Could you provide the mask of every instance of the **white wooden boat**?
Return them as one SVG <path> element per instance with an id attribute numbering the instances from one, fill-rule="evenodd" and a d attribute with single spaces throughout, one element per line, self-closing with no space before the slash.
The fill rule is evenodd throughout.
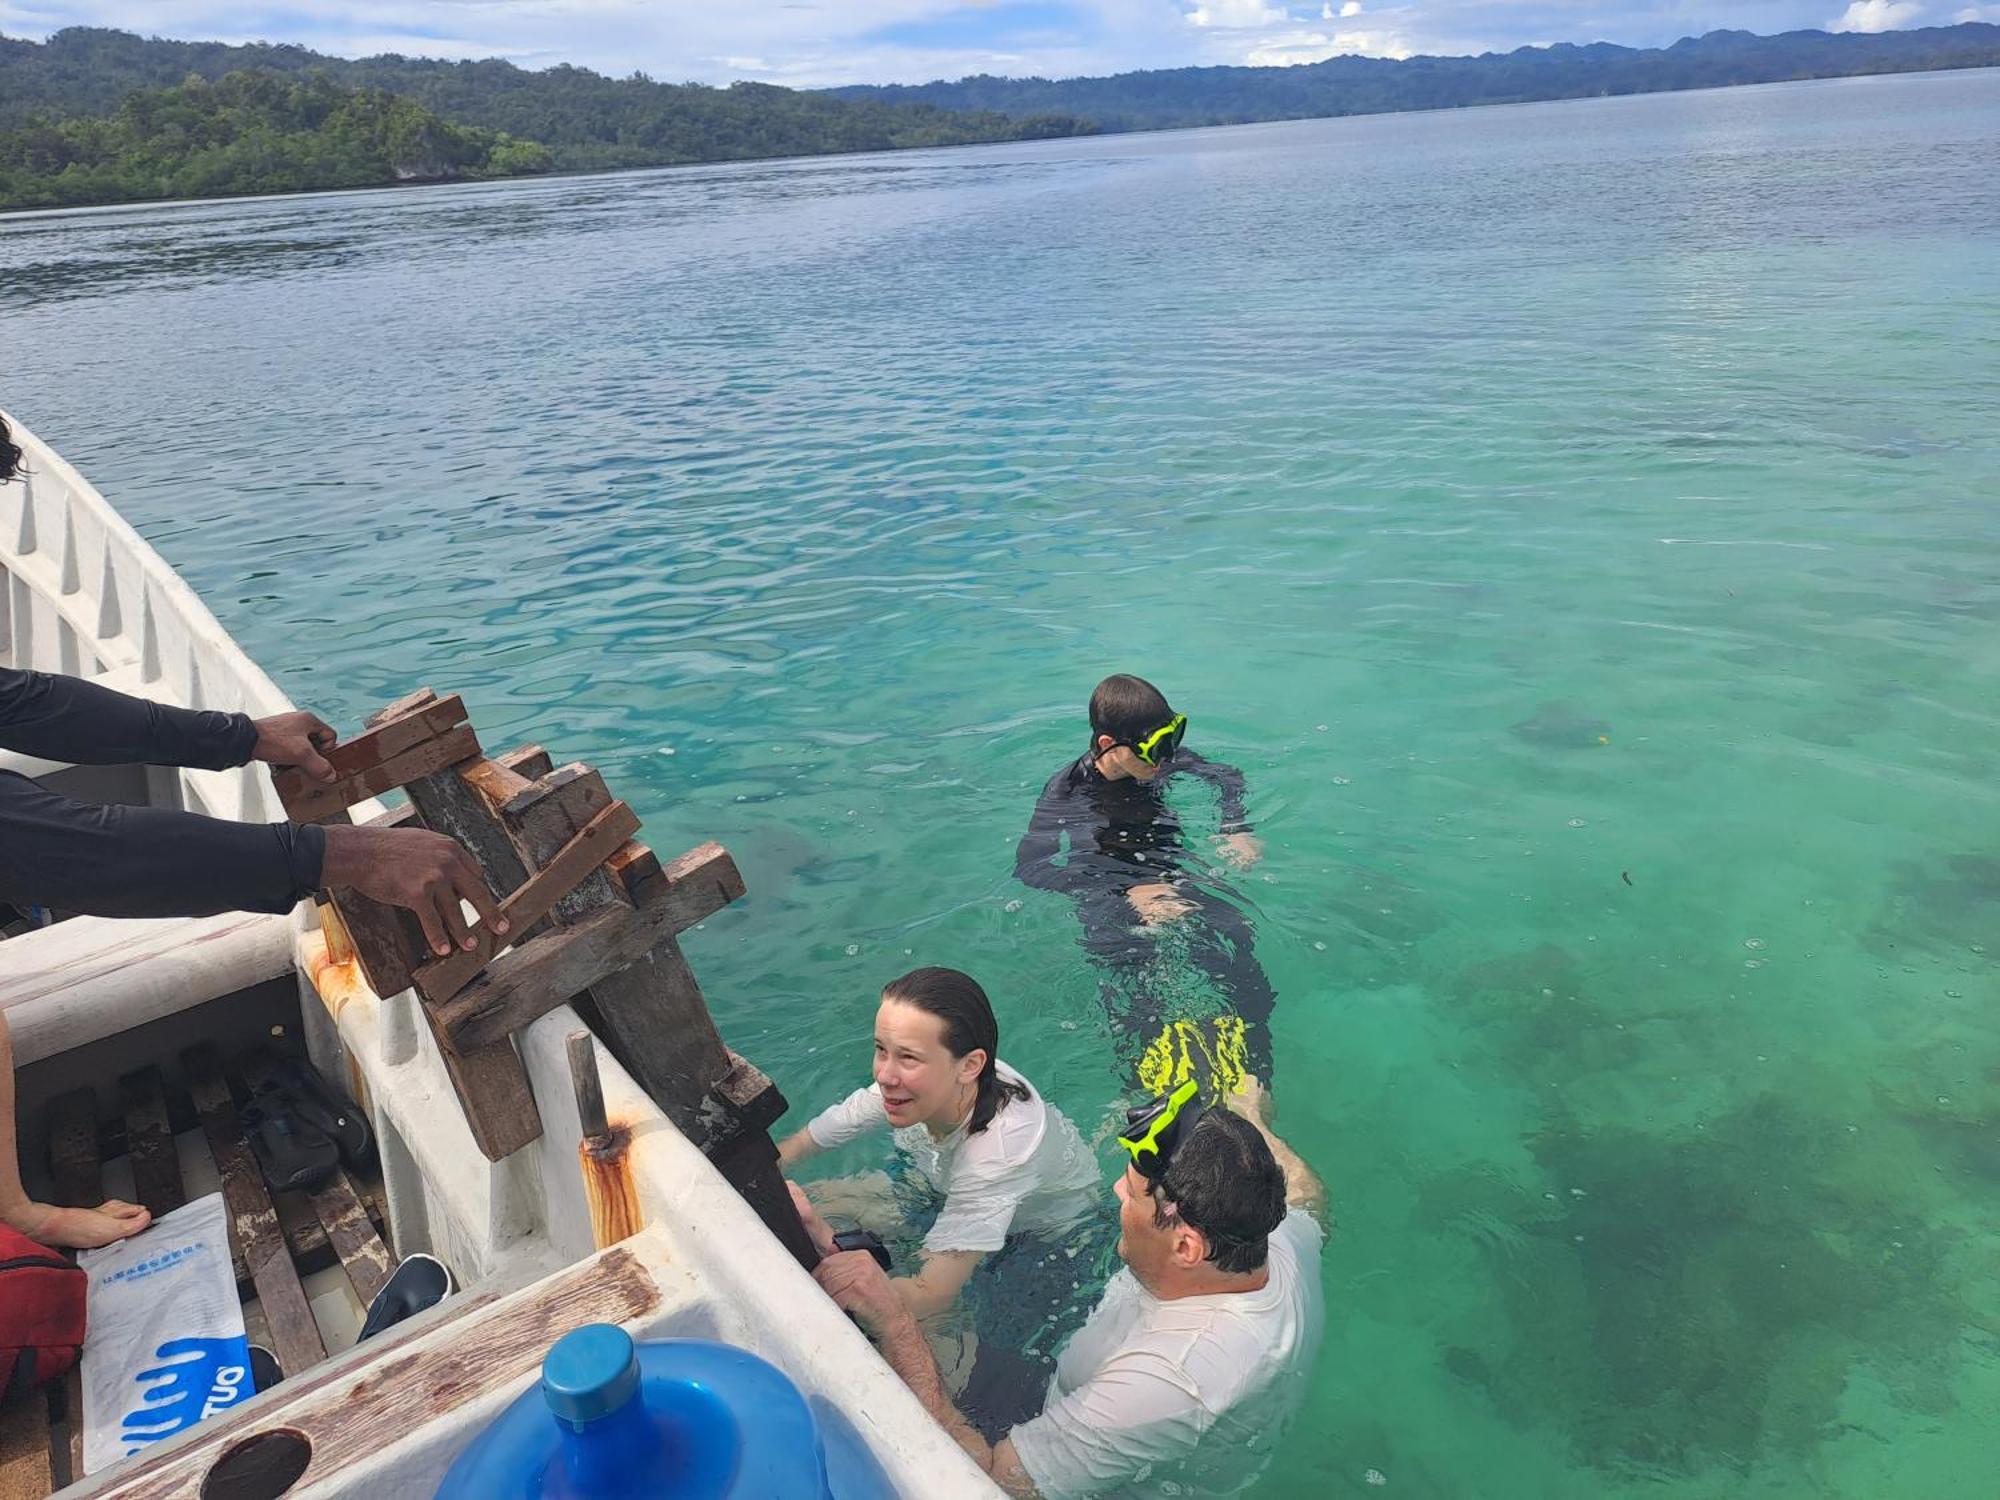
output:
<path id="1" fill-rule="evenodd" d="M 428 1251 L 448 1263 L 462 1289 L 442 1305 L 358 1346 L 361 1278 L 336 1233 L 315 1234 L 310 1211 L 283 1226 L 291 1253 L 321 1262 L 303 1281 L 328 1358 L 177 1437 L 60 1489 L 62 1495 L 154 1500 L 219 1493 L 324 1497 L 426 1497 L 474 1434 L 536 1380 L 541 1355 L 559 1334 L 586 1321 L 619 1322 L 637 1337 L 711 1336 L 748 1348 L 787 1371 L 834 1433 L 861 1441 L 905 1497 L 997 1494 L 703 1156 L 601 1048 L 600 1071 L 609 1116 L 632 1131 L 624 1168 L 641 1227 L 609 1247 L 596 1244 L 578 1161 L 579 1120 L 564 1043 L 583 1023 L 564 1005 L 517 1035 L 545 1128 L 541 1139 L 495 1163 L 477 1150 L 413 995 L 375 996 L 353 963 L 331 963 L 312 903 L 287 915 L 127 922 L 80 917 L 0 942 L 0 1002 L 15 1038 L 24 1166 L 100 1172 L 105 1193 L 130 1197 L 134 1173 L 160 1166 L 122 1080 L 153 1068 L 171 1096 L 186 1086 L 175 1061 L 192 1044 L 297 1036 L 324 1077 L 346 1081 L 369 1114 L 380 1143 L 380 1180 L 354 1185 L 395 1255 Z M 269 715 L 293 706 L 167 565 L 69 464 L 9 416 L 31 475 L 0 490 L 0 662 L 92 678 L 127 692 L 177 704 Z M 237 820 L 276 821 L 283 816 L 261 765 L 227 772 L 67 767 L 0 753 L 0 762 L 84 798 L 176 806 Z M 0 1425 L 0 1496 L 45 1494 L 71 1478 L 74 1441 L 59 1392 L 41 1409 L 18 1404 Z M 216 1174 L 199 1128 L 179 1132 L 172 1155 L 189 1195 L 213 1189 Z M 223 1475 L 248 1468 L 281 1474 L 302 1459 L 296 1479 L 225 1491 Z"/>

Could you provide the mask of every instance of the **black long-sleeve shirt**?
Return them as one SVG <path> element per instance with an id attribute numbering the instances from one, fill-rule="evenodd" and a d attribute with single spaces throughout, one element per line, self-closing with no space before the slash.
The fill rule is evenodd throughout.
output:
<path id="1" fill-rule="evenodd" d="M 1150 782 L 1105 778 L 1097 772 L 1093 756 L 1085 755 L 1056 773 L 1044 788 L 1016 856 L 1016 877 L 1030 886 L 1081 896 L 1104 890 L 1122 892 L 1135 884 L 1163 880 L 1174 873 L 1185 850 L 1180 819 L 1165 798 L 1165 788 L 1176 774 L 1189 774 L 1210 782 L 1220 792 L 1220 833 L 1248 832 L 1244 803 L 1245 783 L 1240 770 L 1180 748 Z M 1062 838 L 1067 832 L 1069 847 L 1063 860 Z"/>
<path id="2" fill-rule="evenodd" d="M 121 917 L 205 915 L 232 910 L 283 912 L 319 885 L 325 842 L 324 829 L 314 826 L 246 824 L 170 810 L 85 803 L 57 794 L 18 774 L 0 771 L 0 900 L 93 915 Z M 0 668 L 0 748 L 77 765 L 148 764 L 218 770 L 244 765 L 256 743 L 257 730 L 247 715 L 183 709 L 138 699 L 74 678 Z"/>

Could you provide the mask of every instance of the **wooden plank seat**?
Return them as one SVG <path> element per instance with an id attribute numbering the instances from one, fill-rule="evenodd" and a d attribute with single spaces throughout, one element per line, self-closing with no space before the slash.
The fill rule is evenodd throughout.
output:
<path id="1" fill-rule="evenodd" d="M 338 1264 L 364 1308 L 387 1280 L 394 1263 L 384 1239 L 379 1195 L 357 1184 L 344 1169 L 315 1191 L 270 1193 L 238 1117 L 233 1076 L 247 1098 L 269 1081 L 278 1063 L 269 1054 L 251 1054 L 225 1074 L 212 1048 L 204 1045 L 182 1054 L 186 1091 L 171 1088 L 158 1067 L 142 1068 L 118 1081 L 118 1118 L 100 1122 L 96 1095 L 87 1088 L 60 1095 L 47 1106 L 50 1174 L 55 1202 L 91 1206 L 103 1199 L 105 1164 L 123 1156 L 130 1168 L 133 1197 L 159 1217 L 185 1204 L 188 1195 L 175 1124 L 199 1125 L 229 1210 L 231 1248 L 252 1341 L 272 1346 L 288 1380 L 325 1356 L 324 1344 L 305 1295 L 304 1278 Z M 81 1477 L 81 1374 L 73 1369 L 65 1379 L 21 1395 L 0 1408 L 0 1500 L 41 1500 Z"/>

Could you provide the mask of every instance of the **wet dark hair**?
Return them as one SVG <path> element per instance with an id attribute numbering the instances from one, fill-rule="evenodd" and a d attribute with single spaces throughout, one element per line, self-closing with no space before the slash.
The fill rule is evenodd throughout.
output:
<path id="1" fill-rule="evenodd" d="M 1224 1110 L 1209 1110 L 1174 1152 L 1163 1181 L 1152 1185 L 1155 1225 L 1164 1228 L 1182 1222 L 1199 1231 L 1208 1244 L 1208 1260 L 1224 1273 L 1247 1274 L 1264 1266 L 1268 1253 L 1268 1237 L 1284 1220 L 1287 1210 L 1284 1174 L 1262 1135 L 1249 1121 Z"/>
<path id="2" fill-rule="evenodd" d="M 1158 688 L 1141 678 L 1123 673 L 1104 678 L 1092 694 L 1089 710 L 1093 736 L 1108 734 L 1121 744 L 1133 743 L 1169 722 L 1174 716 L 1174 711 Z"/>
<path id="3" fill-rule="evenodd" d="M 944 1021 L 943 1042 L 954 1058 L 963 1058 L 976 1048 L 985 1051 L 985 1062 L 977 1080 L 977 1097 L 966 1127 L 969 1136 L 982 1132 L 998 1111 L 1010 1100 L 1026 1101 L 1031 1095 L 1020 1083 L 1002 1080 L 997 1073 L 998 1026 L 984 989 L 968 975 L 954 969 L 939 967 L 919 968 L 890 982 L 882 991 L 883 999 L 908 1004 Z"/>
<path id="4" fill-rule="evenodd" d="M 17 474 L 26 472 L 23 466 L 24 450 L 12 441 L 10 429 L 4 419 L 0 419 L 0 483 L 10 482 Z"/>

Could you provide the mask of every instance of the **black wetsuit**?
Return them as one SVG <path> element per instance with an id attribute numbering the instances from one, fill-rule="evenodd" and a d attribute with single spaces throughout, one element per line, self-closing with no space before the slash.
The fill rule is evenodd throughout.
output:
<path id="1" fill-rule="evenodd" d="M 120 917 L 203 915 L 232 910 L 283 912 L 318 886 L 326 835 L 318 826 L 240 823 L 172 810 L 89 804 L 65 797 L 13 772 L 0 772 L 0 900 L 24 908 L 38 905 L 73 913 Z M 185 709 L 148 702 L 70 677 L 0 668 L 0 748 L 76 765 L 148 764 L 218 770 L 246 764 L 258 736 L 247 715 Z"/>
<path id="2" fill-rule="evenodd" d="M 1115 1021 L 1132 1034 L 1142 1054 L 1141 1071 L 1157 1070 L 1161 1045 L 1173 1046 L 1199 1072 L 1215 1073 L 1216 1053 L 1233 1054 L 1233 1065 L 1269 1078 L 1268 1020 L 1274 1004 L 1273 990 L 1253 952 L 1254 934 L 1246 915 L 1206 873 L 1188 872 L 1180 817 L 1167 802 L 1166 790 L 1178 775 L 1208 781 L 1220 793 L 1220 834 L 1248 832 L 1242 772 L 1181 748 L 1150 782 L 1102 777 L 1088 754 L 1058 771 L 1046 785 L 1016 854 L 1016 877 L 1028 885 L 1069 895 L 1077 903 L 1084 949 L 1107 976 L 1102 993 Z M 1233 1039 L 1224 1033 L 1229 1018 L 1179 1015 L 1148 969 L 1157 959 L 1161 933 L 1143 925 L 1126 895 L 1134 886 L 1165 882 L 1197 909 L 1171 925 L 1186 937 L 1189 957 L 1223 995 L 1242 1031 Z M 1217 1023 L 1199 1036 L 1172 1032 L 1189 1021 Z"/>

